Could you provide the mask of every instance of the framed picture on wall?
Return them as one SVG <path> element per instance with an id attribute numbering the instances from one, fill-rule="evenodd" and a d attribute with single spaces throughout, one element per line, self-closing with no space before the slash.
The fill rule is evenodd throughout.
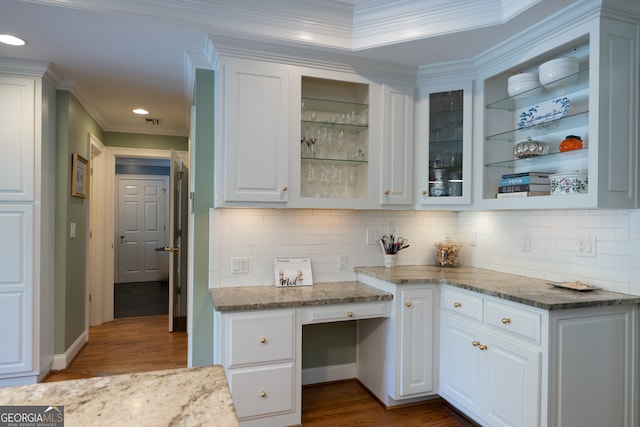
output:
<path id="1" fill-rule="evenodd" d="M 89 178 L 88 161 L 77 153 L 73 153 L 72 164 L 71 187 L 71 195 L 77 197 L 84 198 L 88 198 L 88 182 Z"/>

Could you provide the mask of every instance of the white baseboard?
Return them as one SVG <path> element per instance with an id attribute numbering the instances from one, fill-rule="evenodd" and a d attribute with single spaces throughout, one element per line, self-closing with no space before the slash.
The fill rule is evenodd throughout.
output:
<path id="1" fill-rule="evenodd" d="M 69 348 L 64 354 L 60 354 L 54 355 L 53 361 L 51 367 L 52 370 L 59 370 L 66 369 L 77 354 L 88 341 L 88 332 L 84 331 Z"/>
<path id="2" fill-rule="evenodd" d="M 349 363 L 351 364 L 334 365 L 322 367 L 305 369 L 302 370 L 302 385 L 314 384 L 349 379 L 357 377 L 357 368 L 356 363 Z"/>

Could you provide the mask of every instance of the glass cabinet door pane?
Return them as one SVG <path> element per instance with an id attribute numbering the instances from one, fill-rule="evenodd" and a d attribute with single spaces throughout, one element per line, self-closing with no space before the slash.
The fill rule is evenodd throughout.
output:
<path id="1" fill-rule="evenodd" d="M 429 94 L 429 157 L 428 161 L 429 167 L 429 197 L 458 197 L 463 195 L 463 175 L 462 171 L 463 157 L 463 113 L 464 109 L 463 90 L 450 91 Z"/>
<path id="2" fill-rule="evenodd" d="M 368 157 L 369 153 L 368 136 L 369 109 L 368 102 L 369 87 L 365 84 L 339 81 L 303 76 L 302 80 L 301 121 L 301 196 L 313 198 L 366 199 L 368 195 Z"/>

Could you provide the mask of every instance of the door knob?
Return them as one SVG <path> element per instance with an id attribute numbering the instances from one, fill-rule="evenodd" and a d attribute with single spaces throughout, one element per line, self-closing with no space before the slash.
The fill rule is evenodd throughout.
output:
<path id="1" fill-rule="evenodd" d="M 120 236 L 120 239 L 124 239 L 125 237 L 124 233 L 123 235 L 122 233 Z"/>

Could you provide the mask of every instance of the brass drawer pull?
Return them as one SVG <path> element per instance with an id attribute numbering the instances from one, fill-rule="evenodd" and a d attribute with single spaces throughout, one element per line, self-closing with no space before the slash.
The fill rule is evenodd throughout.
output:
<path id="1" fill-rule="evenodd" d="M 482 351 L 487 350 L 488 347 L 485 345 L 480 345 L 479 348 Z"/>
<path id="2" fill-rule="evenodd" d="M 405 301 L 405 306 L 407 307 L 411 307 L 412 305 L 413 304 L 409 301 L 407 301 L 406 303 Z"/>
<path id="3" fill-rule="evenodd" d="M 476 347 L 480 345 L 480 342 L 478 341 L 473 341 L 472 344 L 472 346 Z"/>
<path id="4" fill-rule="evenodd" d="M 267 341 L 265 337 L 260 337 L 260 343 L 264 343 L 263 344 L 267 342 L 265 341 Z"/>
<path id="5" fill-rule="evenodd" d="M 348 314 L 347 315 L 348 317 L 352 317 L 353 315 L 354 314 L 350 311 L 346 313 Z"/>
<path id="6" fill-rule="evenodd" d="M 511 323 L 511 319 L 509 318 L 504 318 L 500 321 L 504 324 L 508 324 Z"/>
<path id="7" fill-rule="evenodd" d="M 459 302 L 454 302 L 453 305 L 455 308 L 459 308 L 463 305 Z"/>
<path id="8" fill-rule="evenodd" d="M 260 397 L 265 398 L 266 396 L 266 392 L 264 391 L 260 391 Z"/>

